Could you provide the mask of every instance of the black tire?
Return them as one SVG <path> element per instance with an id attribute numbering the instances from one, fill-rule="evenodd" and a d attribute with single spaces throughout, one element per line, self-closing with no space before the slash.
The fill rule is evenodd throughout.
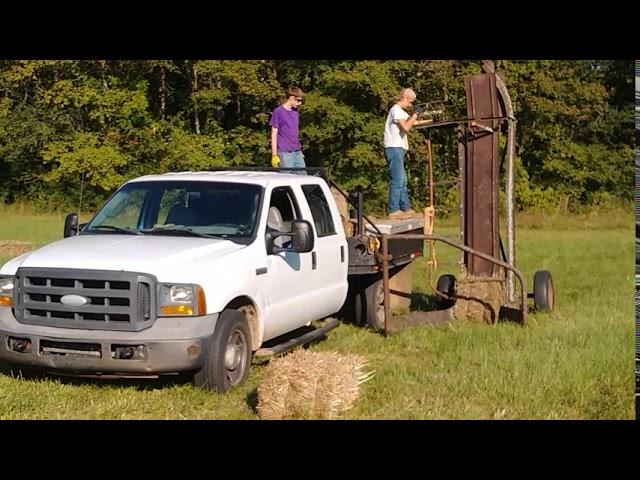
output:
<path id="1" fill-rule="evenodd" d="M 383 282 L 381 278 L 366 287 L 363 292 L 361 301 L 359 303 L 362 309 L 362 317 L 368 326 L 376 330 L 383 330 L 385 326 L 384 301 Z"/>
<path id="2" fill-rule="evenodd" d="M 379 308 L 383 308 L 382 303 L 376 307 L 374 298 L 377 293 L 382 295 L 382 280 L 377 276 L 373 277 L 363 276 L 363 278 L 353 279 L 350 284 L 349 291 L 343 310 L 345 316 L 347 320 L 358 326 L 363 326 L 368 325 L 374 328 L 378 325 L 382 328 L 384 322 L 380 323 L 377 319 L 374 313 Z"/>
<path id="3" fill-rule="evenodd" d="M 456 302 L 455 298 L 456 292 L 456 280 L 455 276 L 450 274 L 446 274 L 439 277 L 436 287 L 438 291 L 447 295 L 451 299 L 446 299 L 442 297 L 438 296 L 438 303 L 440 307 L 445 308 L 449 308 L 453 306 Z"/>
<path id="4" fill-rule="evenodd" d="M 554 288 L 551 273 L 548 271 L 537 271 L 534 276 L 534 305 L 536 310 L 542 312 L 550 312 L 554 307 Z"/>
<path id="5" fill-rule="evenodd" d="M 209 343 L 206 360 L 202 368 L 193 375 L 195 386 L 223 393 L 234 387 L 240 386 L 246 381 L 251 365 L 252 352 L 250 331 L 245 316 L 236 310 L 228 309 L 222 312 L 219 318 L 214 332 Z"/>
<path id="6" fill-rule="evenodd" d="M 352 300 L 353 310 L 352 314 L 353 320 L 355 325 L 360 326 L 364 326 L 366 322 L 366 300 L 364 294 L 364 289 L 356 291 L 353 295 Z"/>

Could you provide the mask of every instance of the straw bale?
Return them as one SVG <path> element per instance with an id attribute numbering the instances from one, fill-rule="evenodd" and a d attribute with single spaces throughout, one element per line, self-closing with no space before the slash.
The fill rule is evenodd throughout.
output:
<path id="1" fill-rule="evenodd" d="M 453 308 L 453 312 L 454 318 L 467 318 L 492 323 L 496 321 L 499 315 L 500 307 L 506 303 L 506 294 L 503 282 L 495 278 L 462 276 L 456 280 L 456 294 L 457 301 Z"/>
<path id="2" fill-rule="evenodd" d="M 350 354 L 340 354 L 336 352 L 315 352 L 303 349 L 298 349 L 289 354 L 272 360 L 266 369 L 263 383 L 258 387 L 258 414 L 261 419 L 327 419 L 336 418 L 343 412 L 352 408 L 360 393 L 360 385 L 371 378 L 373 371 L 365 372 L 366 360 L 361 356 Z"/>

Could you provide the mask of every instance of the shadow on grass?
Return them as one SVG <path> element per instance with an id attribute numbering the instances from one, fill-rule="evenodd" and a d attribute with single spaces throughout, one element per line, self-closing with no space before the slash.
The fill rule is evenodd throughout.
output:
<path id="1" fill-rule="evenodd" d="M 258 415 L 258 395 L 257 388 L 251 391 L 246 397 L 245 401 L 248 406 L 254 414 Z"/>
<path id="2" fill-rule="evenodd" d="M 422 292 L 411 292 L 411 301 L 409 309 L 411 311 L 429 311 L 442 309 L 442 301 L 439 297 L 434 294 L 429 294 Z"/>
<path id="3" fill-rule="evenodd" d="M 134 388 L 139 391 L 153 390 L 157 390 L 174 385 L 178 385 L 189 384 L 191 379 L 190 374 L 168 375 L 163 375 L 158 378 L 141 377 L 139 378 L 115 378 L 107 376 L 88 376 L 51 373 L 0 361 L 0 374 L 13 378 L 35 381 L 52 380 L 56 380 L 65 385 L 70 385 L 79 386 L 88 385 L 104 387 L 113 387 Z"/>

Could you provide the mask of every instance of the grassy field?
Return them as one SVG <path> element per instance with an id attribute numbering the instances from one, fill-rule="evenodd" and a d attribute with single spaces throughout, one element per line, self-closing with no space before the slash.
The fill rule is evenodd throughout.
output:
<path id="1" fill-rule="evenodd" d="M 621 214 L 605 213 L 568 217 L 534 215 L 518 217 L 517 261 L 530 289 L 535 270 L 550 269 L 555 282 L 556 308 L 552 314 L 532 314 L 526 327 L 511 323 L 489 326 L 471 321 L 458 321 L 434 327 L 416 327 L 389 337 L 349 325 L 341 325 L 324 340 L 311 345 L 312 349 L 361 354 L 376 375 L 362 386 L 362 397 L 343 418 L 355 419 L 634 419 L 634 271 L 633 212 Z M 268 362 L 256 360 L 246 385 L 226 395 L 213 394 L 193 387 L 164 381 L 93 381 L 40 375 L 18 379 L 8 365 L 0 364 L 0 419 L 257 419 L 255 395 Z M 38 246 L 61 237 L 64 216 L 1 207 L 0 240 L 27 240 Z M 448 247 L 437 246 L 440 273 L 457 273 L 457 253 Z M 414 277 L 414 291 L 428 292 L 424 258 L 418 262 Z M 449 221 L 439 233 L 455 236 L 455 229 Z M 0 264 L 9 259 L 0 257 Z"/>

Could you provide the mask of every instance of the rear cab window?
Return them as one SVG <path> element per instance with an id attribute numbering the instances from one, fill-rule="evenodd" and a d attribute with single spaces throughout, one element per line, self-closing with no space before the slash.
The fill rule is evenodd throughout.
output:
<path id="1" fill-rule="evenodd" d="M 302 190 L 309 205 L 315 226 L 316 231 L 319 238 L 336 234 L 333 218 L 327 199 L 320 185 L 315 184 L 301 186 Z"/>

